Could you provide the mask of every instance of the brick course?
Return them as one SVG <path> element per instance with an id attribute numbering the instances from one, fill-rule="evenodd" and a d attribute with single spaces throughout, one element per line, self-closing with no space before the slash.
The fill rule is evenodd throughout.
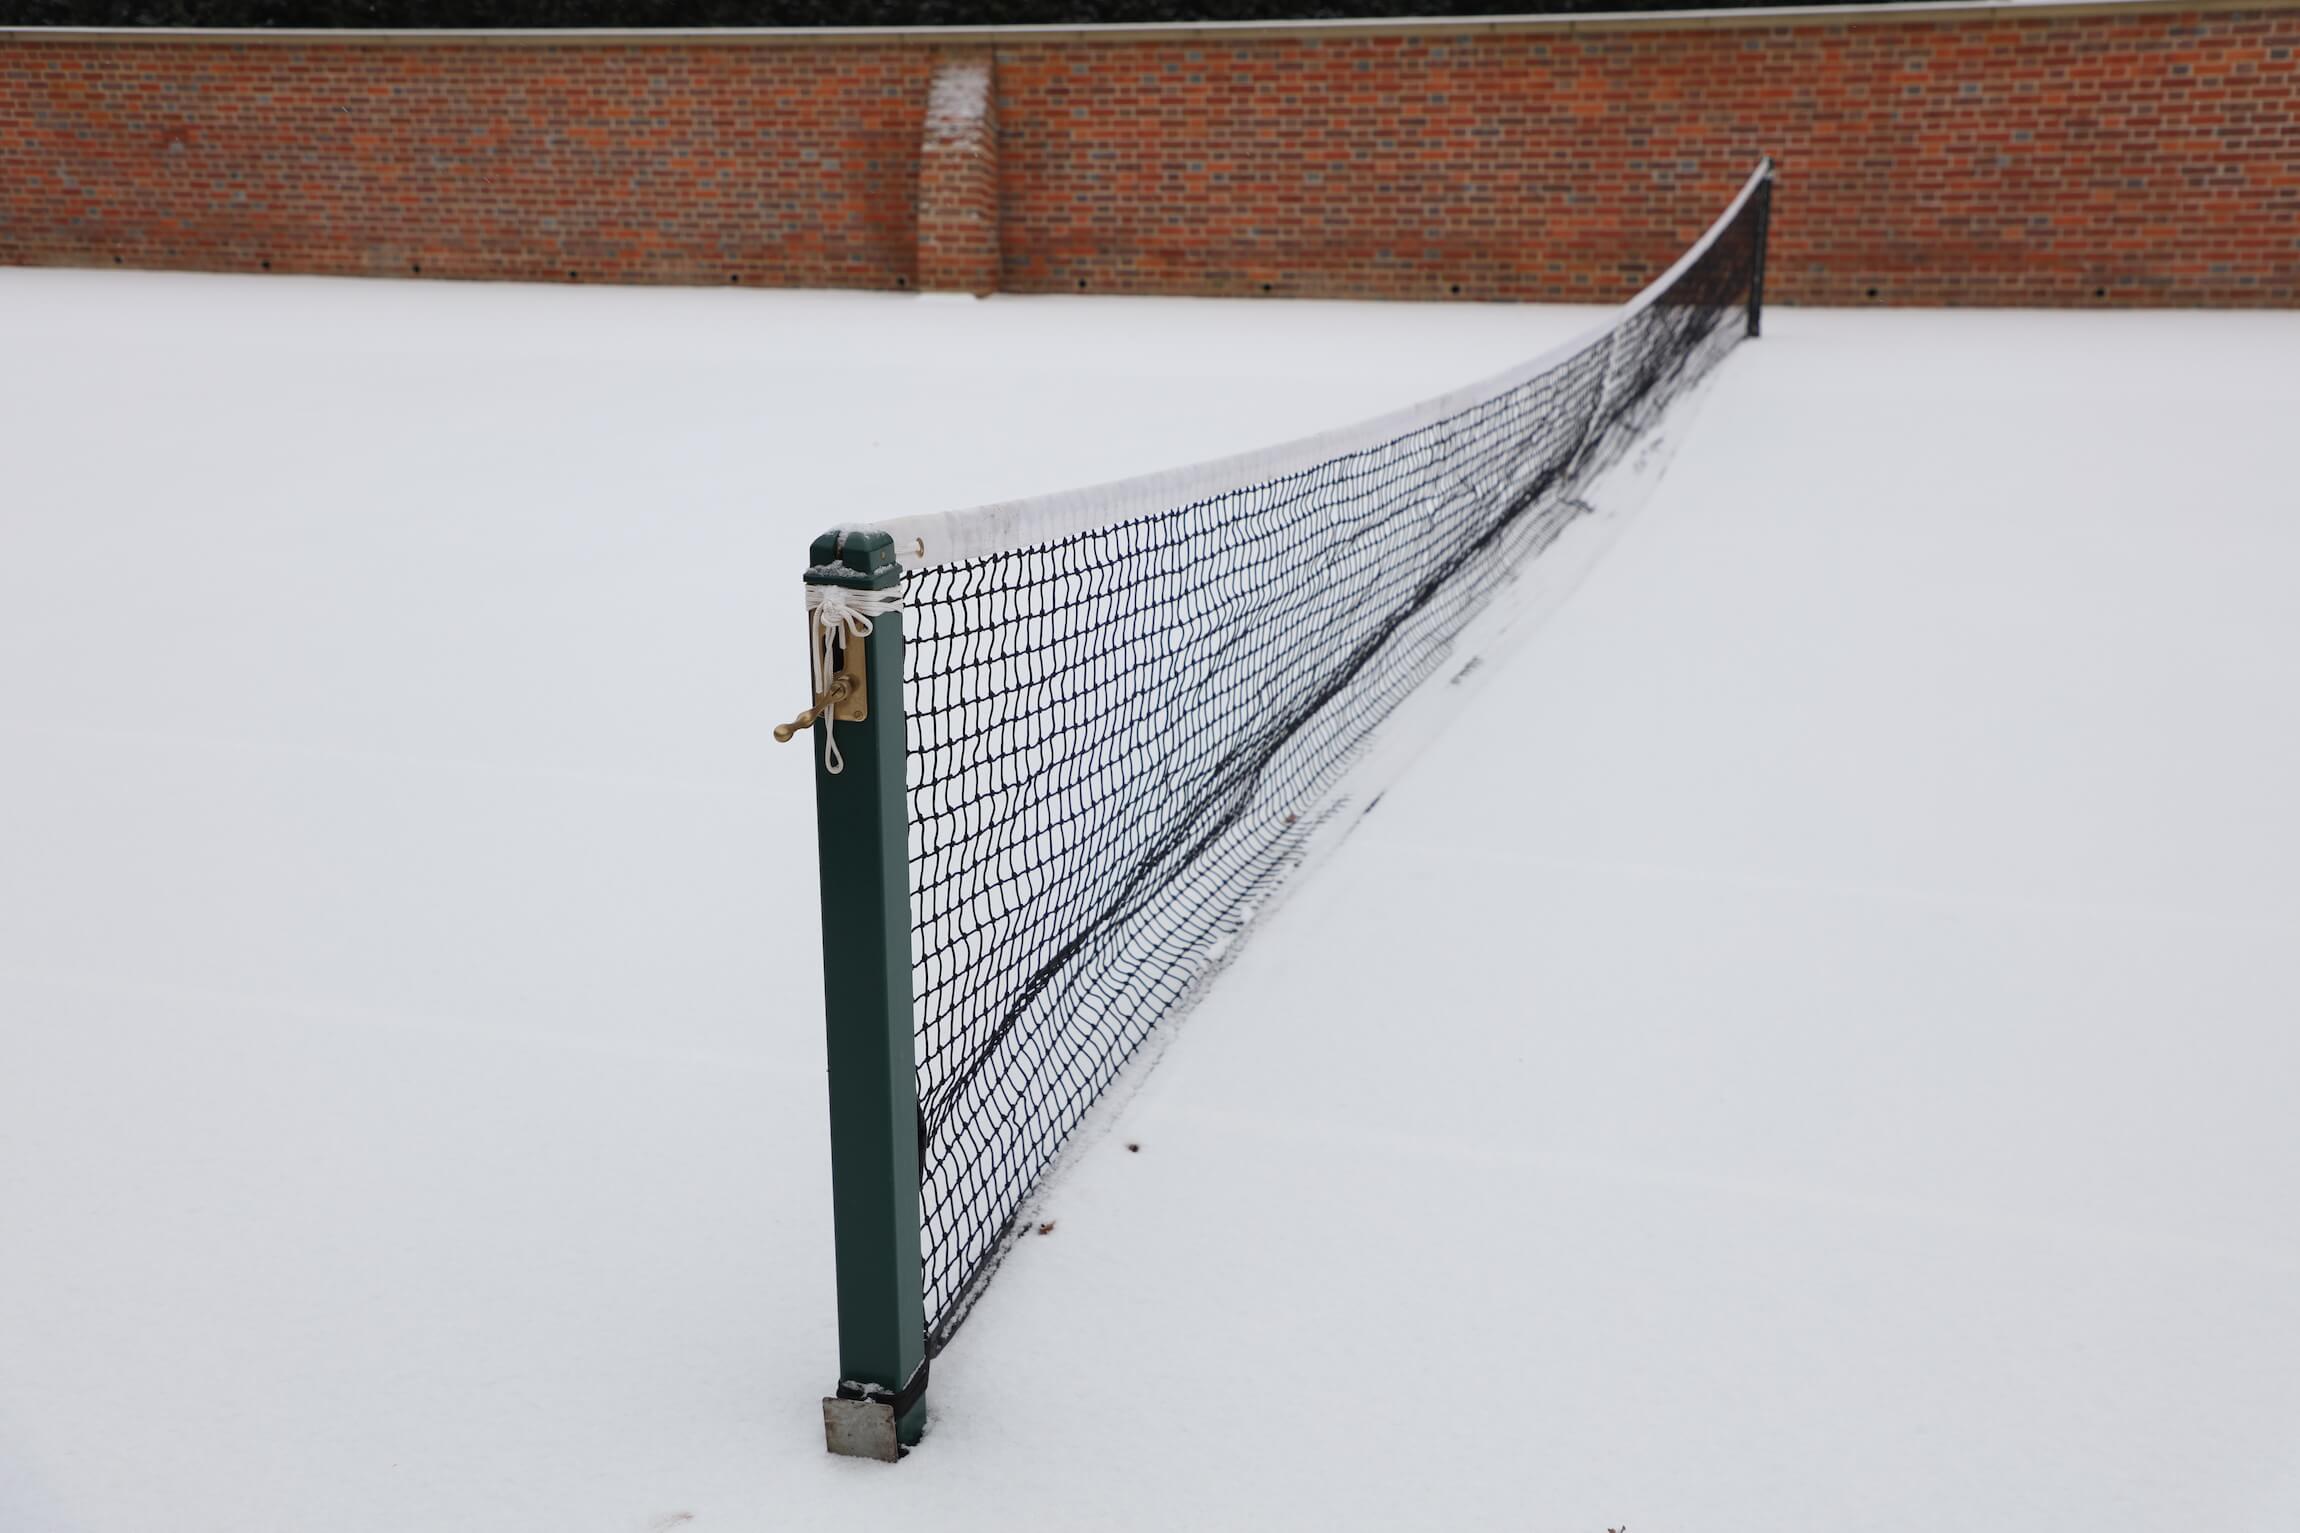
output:
<path id="1" fill-rule="evenodd" d="M 0 35 L 0 262 L 607 281 L 1001 288 L 1006 290 L 1614 300 L 1671 260 L 1764 152 L 1781 162 L 1768 298 L 1788 303 L 2300 305 L 2300 5 L 2246 9 L 2129 8 L 1721 18 L 1713 26 L 1579 20 L 1570 26 L 1072 33 L 535 38 Z M 928 128 L 926 105 L 936 71 L 994 57 L 995 88 L 976 122 Z"/>
<path id="2" fill-rule="evenodd" d="M 914 281 L 917 148 L 932 54 L 917 48 L 844 47 L 829 59 L 805 49 L 567 45 L 507 46 L 103 40 L 0 42 L 0 263 L 527 279 L 893 287 Z"/>

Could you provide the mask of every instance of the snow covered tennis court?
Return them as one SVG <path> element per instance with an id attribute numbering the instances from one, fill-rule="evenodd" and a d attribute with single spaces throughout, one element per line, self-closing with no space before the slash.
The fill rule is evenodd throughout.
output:
<path id="1" fill-rule="evenodd" d="M 2300 506 L 2286 438 L 2300 407 L 2300 316 L 1778 312 L 1714 379 L 1659 490 L 1571 601 L 1506 657 L 1358 831 L 1271 922 L 1047 1200 L 1053 1235 L 1024 1242 L 935 1374 L 933 1434 L 899 1469 L 825 1459 L 815 1410 L 834 1356 L 807 762 L 766 732 L 801 703 L 794 567 L 820 527 L 1103 479 L 1327 427 L 1505 366 L 1587 322 L 1560 310 L 537 289 L 0 270 L 0 1529 L 782 1529 L 857 1520 L 951 1527 L 2277 1528 L 2300 1523 L 2300 806 Z"/>

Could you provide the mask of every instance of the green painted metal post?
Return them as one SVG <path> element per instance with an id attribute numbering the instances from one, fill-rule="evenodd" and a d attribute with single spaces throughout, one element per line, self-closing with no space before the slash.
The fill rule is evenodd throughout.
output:
<path id="1" fill-rule="evenodd" d="M 840 1384 L 837 1395 L 824 1402 L 827 1446 L 834 1452 L 892 1460 L 923 1430 L 926 1368 L 920 1246 L 918 1116 L 913 1038 L 901 615 L 892 611 L 874 618 L 869 635 L 845 640 L 864 649 L 867 720 L 835 722 L 835 740 L 844 768 L 834 773 L 825 766 L 826 722 L 815 723 L 814 737 L 837 1281 Z M 901 578 L 891 539 L 882 532 L 828 533 L 812 545 L 807 583 L 879 592 L 893 588 Z"/>
<path id="2" fill-rule="evenodd" d="M 1766 164 L 1768 173 L 1756 192 L 1754 259 L 1748 303 L 1746 335 L 1753 339 L 1761 336 L 1765 281 L 1768 254 L 1770 215 L 1774 179 L 1771 173 L 1771 163 L 1768 157 Z"/>

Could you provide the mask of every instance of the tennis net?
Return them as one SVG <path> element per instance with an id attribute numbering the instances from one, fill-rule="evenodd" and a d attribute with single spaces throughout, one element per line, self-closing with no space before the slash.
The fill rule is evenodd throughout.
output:
<path id="1" fill-rule="evenodd" d="M 1596 331 L 1488 382 L 1348 430 L 1259 454 L 1068 495 L 883 524 L 902 566 L 903 681 L 922 1278 L 930 1351 L 955 1330 L 1037 1181 L 1093 1102 L 1152 1029 L 1203 985 L 1264 902 L 1347 803 L 1346 779 L 1384 718 L 1443 663 L 1452 641 L 1511 566 L 1542 551 L 1586 509 L 1584 492 L 1660 412 L 1758 322 L 1771 181 L 1768 163 L 1677 265 Z"/>

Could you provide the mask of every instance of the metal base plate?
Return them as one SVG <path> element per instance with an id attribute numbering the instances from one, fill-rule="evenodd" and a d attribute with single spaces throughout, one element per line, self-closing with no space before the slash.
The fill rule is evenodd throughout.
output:
<path id="1" fill-rule="evenodd" d="M 832 1454 L 894 1462 L 902 1455 L 892 1404 L 881 1400 L 853 1400 L 827 1396 L 822 1402 L 827 1450 Z"/>

